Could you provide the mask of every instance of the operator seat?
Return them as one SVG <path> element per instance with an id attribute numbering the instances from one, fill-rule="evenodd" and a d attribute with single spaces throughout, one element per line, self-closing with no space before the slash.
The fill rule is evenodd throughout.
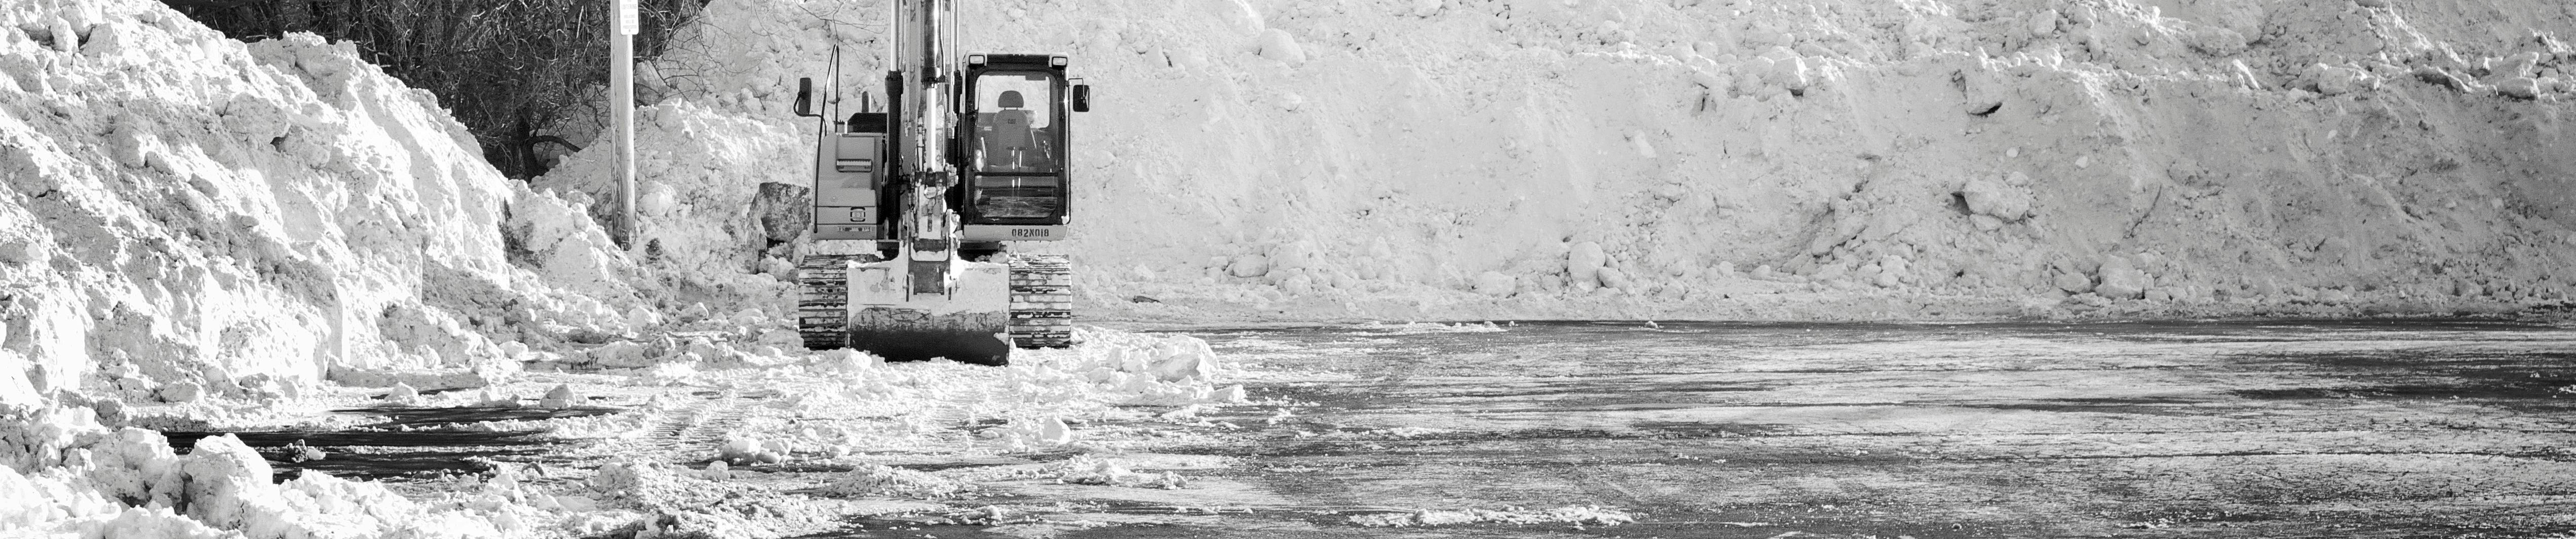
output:
<path id="1" fill-rule="evenodd" d="M 983 158 L 988 170 L 1013 171 L 1027 171 L 1045 160 L 1036 146 L 1031 127 L 1030 111 L 1024 109 L 1025 103 L 1020 93 L 1015 91 L 1004 91 L 996 98 L 996 105 L 1004 110 L 983 114 L 980 137 L 985 154 Z"/>

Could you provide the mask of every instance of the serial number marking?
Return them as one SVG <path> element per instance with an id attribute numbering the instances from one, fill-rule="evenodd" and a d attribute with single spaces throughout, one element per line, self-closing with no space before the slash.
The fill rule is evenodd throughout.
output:
<path id="1" fill-rule="evenodd" d="M 1010 230 L 1010 235 L 1014 237 L 1051 237 L 1053 230 L 1040 228 L 1036 229 L 1019 229 L 1015 228 Z"/>

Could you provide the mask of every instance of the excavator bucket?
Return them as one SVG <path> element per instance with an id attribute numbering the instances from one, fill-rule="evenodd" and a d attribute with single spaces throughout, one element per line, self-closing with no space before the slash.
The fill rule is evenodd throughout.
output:
<path id="1" fill-rule="evenodd" d="M 879 260 L 872 255 L 822 257 L 809 261 L 800 278 L 806 285 L 806 297 L 801 306 L 807 347 L 819 349 L 847 347 L 866 351 L 892 361 L 912 361 L 944 358 L 961 362 L 994 365 L 1006 364 L 1011 348 L 1010 267 L 1006 264 L 958 260 L 938 261 Z"/>

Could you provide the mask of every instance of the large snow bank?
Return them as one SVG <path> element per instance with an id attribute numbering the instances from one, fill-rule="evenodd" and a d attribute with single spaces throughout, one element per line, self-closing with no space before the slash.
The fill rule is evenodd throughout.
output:
<path id="1" fill-rule="evenodd" d="M 1145 318 L 1834 317 L 2120 313 L 2419 312 L 2503 308 L 2557 300 L 2576 252 L 2568 203 L 2576 155 L 2544 149 L 2564 146 L 2575 21 L 2547 1 L 2354 3 L 2083 0 L 1980 2 L 1749 1 L 1407 2 L 1061 0 L 964 2 L 967 50 L 1065 51 L 1099 92 L 1096 111 L 1080 117 L 1075 241 L 1031 248 L 1078 254 L 1089 315 Z M 785 113 L 796 76 L 822 77 L 831 46 L 841 46 L 851 80 L 873 83 L 883 3 L 718 0 L 644 71 L 664 113 L 766 123 L 725 133 L 771 136 L 800 160 L 807 129 Z M 708 182 L 725 190 L 710 210 L 724 216 L 761 182 L 803 183 L 802 161 L 661 180 L 682 189 Z M 745 145 L 733 138 L 663 135 L 644 136 L 712 147 Z"/>
<path id="2" fill-rule="evenodd" d="M 0 325 L 0 404 L 27 404 L 63 390 L 138 402 L 224 397 L 292 396 L 322 380 L 387 370 L 506 371 L 527 347 L 550 348 L 573 334 L 632 332 L 634 264 L 610 247 L 577 203 L 517 187 L 481 161 L 470 136 L 426 93 L 408 88 L 359 59 L 353 47 L 299 34 L 251 43 L 229 40 L 153 2 L 137 0 L 31 0 L 0 5 L 0 213 Z"/>
<path id="3" fill-rule="evenodd" d="M 93 537 L 501 536 L 548 526 L 506 492 L 414 500 L 377 485 L 311 473 L 279 485 L 261 456 L 229 435 L 202 439 L 183 457 L 157 432 L 120 426 L 146 409 L 198 414 L 181 422 L 292 412 L 339 383 L 439 387 L 505 382 L 526 361 L 667 324 L 644 300 L 664 283 L 608 244 L 579 201 L 527 190 L 485 165 L 468 134 L 427 93 L 410 89 L 359 59 L 353 47 L 298 34 L 251 43 L 233 41 L 146 0 L 30 0 L 0 4 L 0 465 L 0 534 Z"/>

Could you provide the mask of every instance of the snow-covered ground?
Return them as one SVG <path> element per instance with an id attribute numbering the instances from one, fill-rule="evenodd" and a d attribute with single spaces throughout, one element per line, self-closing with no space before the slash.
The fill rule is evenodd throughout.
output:
<path id="1" fill-rule="evenodd" d="M 1138 324 L 1532 318 L 1943 318 L 2496 311 L 2564 301 L 2576 248 L 2576 161 L 2566 134 L 2576 16 L 2550 0 L 2257 2 L 2084 0 L 1358 2 L 1068 0 L 967 2 L 970 49 L 1065 52 L 1100 94 L 1077 139 L 1076 239 L 1035 249 L 1076 255 L 1085 317 Z M 1070 450 L 1090 460 L 1025 476 L 1139 485 L 1180 481 L 1122 468 L 1120 436 L 1182 437 L 1221 426 L 1186 414 L 1139 419 L 1117 404 L 1216 405 L 1264 398 L 1224 389 L 1243 377 L 1195 339 L 1096 330 L 1091 344 L 1001 369 L 899 364 L 802 349 L 790 325 L 786 261 L 809 246 L 775 226 L 778 184 L 804 184 L 811 127 L 787 114 L 795 78 L 822 75 L 835 45 L 854 81 L 873 79 L 881 2 L 718 0 L 643 69 L 641 239 L 619 250 L 598 226 L 609 181 L 594 130 L 568 121 L 563 134 L 592 148 L 525 185 L 499 176 L 437 101 L 358 59 L 354 47 L 299 34 L 249 43 L 227 39 L 149 0 L 15 0 L 0 5 L 0 414 L 0 530 L 79 536 L 203 536 L 583 534 L 638 526 L 782 535 L 781 522 L 860 507 L 736 507 L 751 523 L 688 515 L 702 493 L 742 487 L 829 500 L 929 497 L 961 486 L 884 467 L 889 451 L 960 457 Z M 625 413 L 462 428 L 546 430 L 600 452 L 569 468 L 517 468 L 440 483 L 349 481 L 318 474 L 270 485 L 262 455 L 236 437 L 206 437 L 180 456 L 153 430 L 330 430 L 364 423 L 330 409 L 374 405 L 475 408 L 617 406 Z M 740 476 L 667 465 L 721 458 L 754 465 L 816 464 L 836 471 Z M 1384 334 L 1490 331 L 1486 326 L 1393 325 Z"/>
<path id="2" fill-rule="evenodd" d="M 0 421 L 0 530 L 12 536 L 125 537 L 445 537 L 587 536 L 610 533 L 769 537 L 837 530 L 852 516 L 955 513 L 937 501 L 981 491 L 984 481 L 1032 481 L 1173 489 L 1189 481 L 1175 470 L 1210 466 L 1206 459 L 1176 461 L 1138 451 L 1191 435 L 1182 426 L 1206 423 L 1184 412 L 1251 403 L 1241 385 L 1219 383 L 1239 376 L 1196 338 L 1086 330 L 1075 349 L 1027 351 L 1006 369 L 939 361 L 888 365 L 864 355 L 841 352 L 794 357 L 758 356 L 730 365 L 670 361 L 645 369 L 532 371 L 473 390 L 423 394 L 404 384 L 389 390 L 324 385 L 296 398 L 248 400 L 215 397 L 183 404 L 130 404 L 107 400 L 8 409 Z M 537 458 L 483 460 L 481 468 L 391 482 L 346 480 L 311 468 L 273 485 L 273 461 L 351 459 L 325 452 L 267 456 L 231 433 L 198 438 L 180 455 L 157 429 L 241 431 L 257 433 L 371 431 L 392 439 L 408 433 L 525 432 L 564 445 Z M 359 408 L 385 413 L 555 411 L 561 413 L 517 419 L 378 424 Z M 964 473 L 933 474 L 889 465 L 957 464 L 978 464 Z"/>

